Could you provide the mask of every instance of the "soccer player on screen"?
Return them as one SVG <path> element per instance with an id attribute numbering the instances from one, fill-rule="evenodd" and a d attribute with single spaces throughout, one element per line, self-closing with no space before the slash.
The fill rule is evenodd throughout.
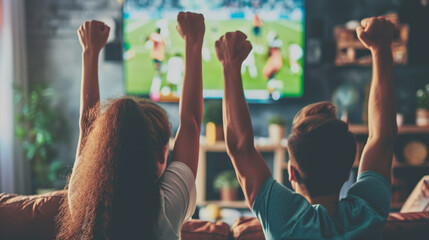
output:
<path id="1" fill-rule="evenodd" d="M 167 74 L 166 79 L 170 89 L 173 93 L 175 88 L 176 90 L 175 94 L 178 98 L 181 94 L 181 92 L 182 78 L 184 69 L 184 65 L 182 57 L 180 53 L 177 53 L 177 54 L 169 59 L 167 65 Z"/>
<path id="2" fill-rule="evenodd" d="M 261 34 L 261 30 L 262 22 L 259 16 L 255 12 L 254 18 L 252 24 L 253 22 L 253 33 L 255 37 L 259 37 Z"/>
<path id="3" fill-rule="evenodd" d="M 284 43 L 278 37 L 277 32 L 272 31 L 268 34 L 267 38 L 269 46 L 269 57 L 267 62 L 263 69 L 263 73 L 264 77 L 268 80 L 267 84 L 267 88 L 271 96 L 276 92 L 279 96 L 283 91 L 283 81 L 275 79 L 276 73 L 281 69 L 283 65 L 283 61 L 280 49 Z"/>
<path id="4" fill-rule="evenodd" d="M 241 73 L 243 74 L 246 72 L 246 68 L 249 72 L 249 74 L 252 79 L 255 79 L 258 75 L 257 67 L 256 66 L 255 61 L 256 63 L 255 58 L 254 51 L 252 50 L 244 61 L 243 61 L 241 69 Z"/>
<path id="5" fill-rule="evenodd" d="M 371 51 L 373 60 L 373 75 L 369 97 L 368 116 L 369 136 L 360 160 L 357 181 L 349 188 L 346 198 L 339 200 L 339 192 L 344 182 L 348 179 L 356 154 L 356 142 L 346 123 L 336 118 L 336 107 L 328 102 L 316 103 L 305 107 L 295 116 L 291 134 L 288 140 L 288 149 L 290 156 L 288 164 L 289 179 L 295 192 L 275 181 L 265 161 L 254 145 L 254 138 L 249 111 L 243 92 L 240 66 L 252 48 L 250 42 L 246 41 L 246 35 L 240 32 L 227 33 L 216 42 L 217 55 L 223 66 L 225 82 L 225 90 L 223 104 L 224 131 L 228 154 L 232 161 L 236 174 L 249 206 L 261 222 L 266 239 L 380 239 L 382 229 L 389 213 L 391 192 L 390 177 L 394 143 L 397 134 L 396 115 L 396 105 L 393 75 L 393 61 L 391 45 L 394 31 L 394 25 L 383 17 L 362 20 L 361 26 L 357 28 L 357 35 L 361 42 Z"/>
<path id="6" fill-rule="evenodd" d="M 162 62 L 164 59 L 165 45 L 165 41 L 164 37 L 160 34 L 162 29 L 158 28 L 157 28 L 155 33 L 153 33 L 149 36 L 148 40 L 152 42 L 153 44 L 151 52 L 151 58 L 153 59 L 154 65 L 158 75 L 160 75 L 161 71 L 161 66 Z"/>
<path id="7" fill-rule="evenodd" d="M 150 55 L 154 64 L 155 69 L 156 73 L 152 80 L 151 86 L 150 89 L 150 98 L 154 101 L 159 101 L 161 97 L 161 87 L 162 83 L 161 74 L 162 61 L 164 60 L 165 54 L 164 56 L 165 46 L 165 41 L 164 37 L 160 34 L 162 29 L 158 28 L 157 28 L 155 32 L 151 34 L 148 38 L 148 41 L 152 42 L 152 46 L 151 53 Z"/>

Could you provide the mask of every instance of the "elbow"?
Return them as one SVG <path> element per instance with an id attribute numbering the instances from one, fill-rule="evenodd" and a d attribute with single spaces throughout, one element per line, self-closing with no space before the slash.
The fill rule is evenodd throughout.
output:
<path id="1" fill-rule="evenodd" d="M 381 134 L 373 134 L 368 137 L 368 142 L 376 142 L 382 145 L 385 149 L 389 149 L 393 148 L 396 141 L 397 135 L 398 133 L 397 126 L 395 125 L 390 132 Z"/>
<path id="2" fill-rule="evenodd" d="M 255 149 L 253 138 L 254 137 L 250 137 L 244 136 L 240 138 L 236 138 L 235 136 L 230 136 L 228 133 L 225 137 L 226 143 L 226 147 L 228 155 L 232 157 L 250 153 L 254 151 Z"/>
<path id="3" fill-rule="evenodd" d="M 195 118 L 181 118 L 180 123 L 180 127 L 183 128 L 187 129 L 187 131 L 196 133 L 200 134 L 201 130 L 201 121 Z"/>

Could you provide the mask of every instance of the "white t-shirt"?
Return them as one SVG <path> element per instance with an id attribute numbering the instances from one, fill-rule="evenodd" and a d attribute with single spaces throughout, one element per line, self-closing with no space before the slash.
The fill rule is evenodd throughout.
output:
<path id="1" fill-rule="evenodd" d="M 161 202 L 160 213 L 158 221 L 158 231 L 157 236 L 159 240 L 163 240 L 180 239 L 180 232 L 183 222 L 191 217 L 195 211 L 196 203 L 196 187 L 193 173 L 187 165 L 181 162 L 173 161 L 166 169 L 160 180 L 160 198 Z"/>

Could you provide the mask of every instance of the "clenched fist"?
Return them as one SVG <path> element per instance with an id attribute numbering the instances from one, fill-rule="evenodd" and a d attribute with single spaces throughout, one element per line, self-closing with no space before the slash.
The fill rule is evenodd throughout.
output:
<path id="1" fill-rule="evenodd" d="M 376 50 L 382 48 L 390 48 L 393 38 L 395 27 L 393 23 L 383 17 L 374 17 L 372 18 L 366 18 L 361 21 L 361 25 L 356 29 L 357 35 L 360 40 L 364 45 L 367 48 L 371 50 Z"/>
<path id="2" fill-rule="evenodd" d="M 202 45 L 205 31 L 204 18 L 202 14 L 193 13 L 189 12 L 180 12 L 177 17 L 177 26 L 176 28 L 178 32 L 182 37 L 185 41 L 191 41 L 191 43 L 196 44 L 200 44 Z"/>
<path id="3" fill-rule="evenodd" d="M 215 45 L 217 56 L 219 60 L 224 66 L 231 64 L 237 64 L 241 65 L 244 60 L 245 60 L 252 49 L 252 46 L 250 42 L 246 40 L 247 36 L 239 30 L 235 32 L 229 32 L 216 41 Z"/>
<path id="4" fill-rule="evenodd" d="M 94 21 L 87 21 L 81 25 L 78 31 L 79 40 L 84 51 L 94 51 L 95 53 L 99 53 L 101 49 L 105 46 L 110 32 L 110 28 L 102 22 L 93 20 Z"/>

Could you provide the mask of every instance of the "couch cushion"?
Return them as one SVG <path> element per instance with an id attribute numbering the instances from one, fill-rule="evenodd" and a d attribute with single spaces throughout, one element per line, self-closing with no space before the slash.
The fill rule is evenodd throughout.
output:
<path id="1" fill-rule="evenodd" d="M 230 230 L 229 225 L 223 222 L 219 221 L 215 223 L 211 222 L 204 221 L 198 220 L 189 220 L 184 223 L 181 230 L 181 239 L 184 240 L 228 240 L 229 238 Z"/>
<path id="2" fill-rule="evenodd" d="M 388 218 L 386 225 L 383 230 L 382 237 L 383 240 L 401 240 L 405 239 L 422 240 L 428 239 L 429 233 L 429 212 L 417 212 L 415 213 L 391 213 Z M 263 233 L 262 227 L 257 218 L 251 217 L 241 217 L 232 225 L 232 231 L 233 239 L 240 240 L 261 240 L 265 239 Z"/>
<path id="3" fill-rule="evenodd" d="M 0 239 L 55 239 L 55 228 L 54 217 L 57 215 L 59 206 L 67 191 L 57 191 L 41 195 L 27 196 L 23 196 L 12 194 L 8 194 L 0 193 Z"/>
<path id="4" fill-rule="evenodd" d="M 388 218 L 386 225 L 383 230 L 382 240 L 396 240 L 403 239 L 424 240 L 429 239 L 429 212 L 417 212 L 413 213 L 391 213 Z"/>
<path id="5" fill-rule="evenodd" d="M 242 217 L 235 221 L 235 222 L 232 226 L 231 232 L 232 230 L 233 239 L 240 240 L 264 240 L 265 238 L 263 232 L 262 227 L 258 219 L 253 217 Z"/>

